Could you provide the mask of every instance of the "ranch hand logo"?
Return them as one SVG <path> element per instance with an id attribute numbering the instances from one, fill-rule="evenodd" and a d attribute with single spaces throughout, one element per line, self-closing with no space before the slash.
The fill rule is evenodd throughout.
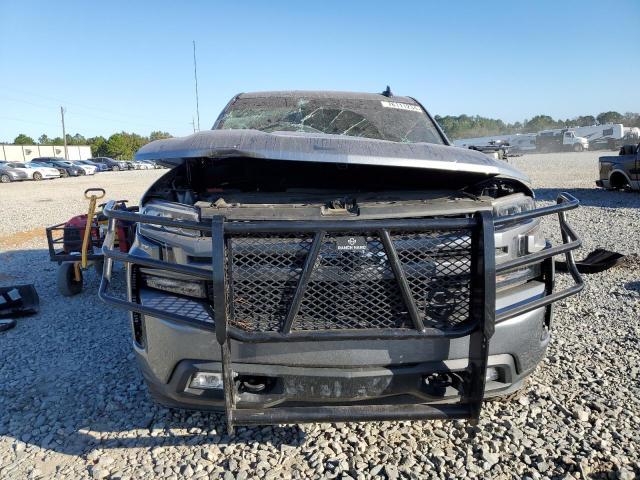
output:
<path id="1" fill-rule="evenodd" d="M 338 251 L 367 251 L 367 243 L 365 237 L 337 237 L 336 240 L 336 247 Z"/>

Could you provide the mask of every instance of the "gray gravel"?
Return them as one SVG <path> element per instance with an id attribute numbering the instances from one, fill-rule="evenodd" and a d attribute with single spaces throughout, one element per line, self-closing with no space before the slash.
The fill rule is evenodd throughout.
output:
<path id="1" fill-rule="evenodd" d="M 89 186 L 104 186 L 112 197 L 136 199 L 160 172 L 129 172 L 51 182 L 3 185 L 0 189 L 0 285 L 34 281 L 41 295 L 41 314 L 20 320 L 16 328 L 0 335 L 0 478 L 276 478 L 543 478 L 636 478 L 640 473 L 640 260 L 640 195 L 595 190 L 597 153 L 524 156 L 511 161 L 531 175 L 541 202 L 552 201 L 562 188 L 582 199 L 584 206 L 568 216 L 586 245 L 578 257 L 599 246 L 632 255 L 627 265 L 587 277 L 585 292 L 557 305 L 553 338 L 546 360 L 537 369 L 523 397 L 510 403 L 487 403 L 477 431 L 462 422 L 413 422 L 324 425 L 318 424 L 290 427 L 240 428 L 235 438 L 226 436 L 220 415 L 168 411 L 151 403 L 131 355 L 126 314 L 105 308 L 95 296 L 96 279 L 91 273 L 86 292 L 69 300 L 56 295 L 54 263 L 48 263 L 41 228 L 85 210 L 81 191 Z M 565 275 L 560 275 L 559 285 L 568 283 Z"/>

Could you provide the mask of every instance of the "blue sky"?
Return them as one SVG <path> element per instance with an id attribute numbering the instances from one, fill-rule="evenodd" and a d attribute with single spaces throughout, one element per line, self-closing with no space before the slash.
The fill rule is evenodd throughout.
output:
<path id="1" fill-rule="evenodd" d="M 191 40 L 197 41 L 201 129 L 210 128 L 219 112 L 235 92 L 282 89 L 310 89 L 380 91 L 389 83 L 394 93 L 415 96 L 434 114 L 478 114 L 515 122 L 541 113 L 564 118 L 610 110 L 640 112 L 640 62 L 639 57 L 640 1 L 552 1 L 358 2 L 354 1 L 296 2 L 161 2 L 70 2 L 0 0 L 0 141 L 10 141 L 18 134 L 60 136 L 59 105 L 67 107 L 67 132 L 106 136 L 122 130 L 147 134 L 153 130 L 166 130 L 177 136 L 192 133 L 191 120 L 195 113 Z"/>

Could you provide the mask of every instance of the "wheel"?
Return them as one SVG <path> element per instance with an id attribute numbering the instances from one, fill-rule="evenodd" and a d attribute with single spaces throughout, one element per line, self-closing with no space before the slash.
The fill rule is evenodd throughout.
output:
<path id="1" fill-rule="evenodd" d="M 33 180 L 38 181 L 42 180 L 42 174 L 38 172 L 35 172 L 33 175 Z"/>
<path id="2" fill-rule="evenodd" d="M 81 169 L 78 174 L 79 176 L 83 176 L 87 173 L 85 171 Z"/>
<path id="3" fill-rule="evenodd" d="M 75 281 L 75 271 L 74 262 L 65 262 L 60 265 L 57 274 L 57 283 L 58 289 L 61 295 L 69 297 L 80 293 L 83 288 L 82 272 L 80 272 L 80 281 Z"/>
<path id="4" fill-rule="evenodd" d="M 573 150 L 576 152 L 582 152 L 584 149 L 583 145 L 579 143 L 575 144 L 574 143 Z"/>
<path id="5" fill-rule="evenodd" d="M 111 170 L 115 172 L 120 171 L 120 170 L 119 166 L 114 165 L 111 169 Z"/>
<path id="6" fill-rule="evenodd" d="M 69 177 L 69 175 L 68 171 L 64 170 L 61 171 L 61 175 L 64 179 L 65 178 Z"/>
<path id="7" fill-rule="evenodd" d="M 0 183 L 11 183 L 11 178 L 10 176 L 6 174 L 2 174 L 0 177 Z"/>
<path id="8" fill-rule="evenodd" d="M 0 332 L 2 332 L 10 329 L 15 327 L 16 325 L 16 320 L 11 318 L 6 318 L 4 319 L 0 319 Z"/>

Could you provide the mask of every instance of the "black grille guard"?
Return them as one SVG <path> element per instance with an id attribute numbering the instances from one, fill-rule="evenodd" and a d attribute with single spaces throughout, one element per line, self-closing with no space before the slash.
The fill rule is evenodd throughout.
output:
<path id="1" fill-rule="evenodd" d="M 226 419 L 229 431 L 236 425 L 345 421 L 362 421 L 465 418 L 478 421 L 484 394 L 489 342 L 494 332 L 495 323 L 535 310 L 578 293 L 585 286 L 573 259 L 573 251 L 581 246 L 581 241 L 566 219 L 566 211 L 579 207 L 579 200 L 564 191 L 558 196 L 556 204 L 521 213 L 494 218 L 491 212 L 479 211 L 468 218 L 443 218 L 349 221 L 264 221 L 228 222 L 221 216 L 214 217 L 210 223 L 176 220 L 113 209 L 116 202 L 109 202 L 104 209 L 109 224 L 102 249 L 105 258 L 104 269 L 98 296 L 107 304 L 141 314 L 187 324 L 214 331 L 221 350 Z M 229 340 L 251 343 L 320 340 L 394 339 L 405 338 L 453 338 L 469 336 L 469 361 L 459 403 L 449 404 L 361 405 L 253 409 L 237 407 Z M 298 311 L 324 236 L 328 232 L 378 232 L 414 329 L 384 329 L 292 331 L 291 324 Z M 225 239 L 232 235 L 300 233 L 313 234 L 313 241 L 304 263 L 282 330 L 277 332 L 247 332 L 229 324 L 228 285 L 226 266 L 229 262 Z M 465 229 L 471 232 L 471 277 L 469 321 L 462 326 L 446 330 L 424 326 L 389 232 L 425 232 L 448 229 Z M 108 293 L 114 261 L 188 275 L 200 279 L 212 281 L 214 322 L 203 322 L 190 317 L 118 298 Z M 199 231 L 210 235 L 212 243 L 212 270 L 126 254 L 114 249 L 116 224 L 118 220 Z M 563 243 L 495 265 L 494 229 L 553 214 L 558 216 Z M 543 277 L 547 286 L 545 296 L 496 312 L 496 274 L 538 263 L 543 263 Z M 559 292 L 553 292 L 553 256 L 563 255 L 575 284 Z"/>

